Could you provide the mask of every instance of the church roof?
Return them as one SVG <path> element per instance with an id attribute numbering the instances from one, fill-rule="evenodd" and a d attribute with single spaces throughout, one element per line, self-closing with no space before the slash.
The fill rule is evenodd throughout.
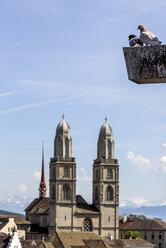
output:
<path id="1" fill-rule="evenodd" d="M 58 125 L 56 131 L 59 132 L 65 132 L 70 131 L 70 127 L 68 123 L 63 119 Z"/>
<path id="2" fill-rule="evenodd" d="M 99 210 L 93 205 L 87 204 L 77 204 L 76 207 L 75 213 L 78 214 L 100 214 Z"/>
<path id="3" fill-rule="evenodd" d="M 105 122 L 102 126 L 100 130 L 99 136 L 108 136 L 106 135 L 111 136 L 112 134 L 112 130 L 110 126 L 107 122 L 107 120 L 105 120 Z"/>
<path id="4" fill-rule="evenodd" d="M 33 200 L 25 210 L 29 214 L 48 214 L 49 212 L 49 198 L 47 197 L 45 198 L 37 198 Z M 77 195 L 76 198 L 76 213 L 79 214 L 83 214 L 87 213 L 92 214 L 100 214 L 97 208 L 93 205 L 87 203 L 81 195 Z"/>
<path id="5" fill-rule="evenodd" d="M 37 198 L 32 201 L 32 203 L 30 203 L 30 205 L 24 210 L 30 214 L 48 214 L 49 212 L 49 198 L 47 197 L 43 198 Z"/>

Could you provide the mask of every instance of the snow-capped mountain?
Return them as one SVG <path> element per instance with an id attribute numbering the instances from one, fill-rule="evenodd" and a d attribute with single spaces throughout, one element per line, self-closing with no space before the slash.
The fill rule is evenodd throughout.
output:
<path id="1" fill-rule="evenodd" d="M 150 202 L 146 201 L 141 203 L 141 201 L 136 202 L 130 201 L 124 201 L 120 203 L 119 214 L 119 215 L 128 214 L 126 215 L 133 214 L 139 215 L 141 214 L 145 215 L 148 218 L 160 218 L 165 221 L 166 221 L 166 202 L 162 202 L 156 201 Z"/>
<path id="2" fill-rule="evenodd" d="M 119 215 L 128 214 L 126 215 L 133 214 L 138 214 L 136 215 L 142 214 L 148 217 L 149 218 L 162 218 L 165 222 L 166 220 L 166 202 L 156 201 L 151 202 L 145 201 L 141 199 L 137 199 L 133 201 L 122 201 L 120 202 Z M 25 214 L 24 210 L 29 204 L 33 199 L 33 198 L 28 197 L 30 198 L 23 197 L 16 195 L 12 195 L 14 196 L 7 196 L 6 199 L 0 200 L 0 210 L 3 210 L 16 213 Z"/>
<path id="3" fill-rule="evenodd" d="M 32 200 L 32 198 L 28 198 L 15 195 L 11 195 L 13 196 L 7 196 L 6 199 L 2 199 L 2 201 L 0 198 L 0 210 L 3 210 L 16 213 L 25 214 L 24 210 Z"/>

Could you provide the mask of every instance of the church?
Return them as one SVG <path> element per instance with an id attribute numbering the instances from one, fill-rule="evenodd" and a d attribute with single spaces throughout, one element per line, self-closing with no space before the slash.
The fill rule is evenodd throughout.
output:
<path id="1" fill-rule="evenodd" d="M 54 156 L 50 159 L 49 172 L 49 197 L 46 197 L 46 186 L 44 172 L 44 150 L 42 150 L 42 169 L 41 180 L 39 188 L 39 197 L 33 200 L 25 210 L 26 212 L 26 219 L 31 222 L 32 226 L 37 226 L 39 230 L 47 230 L 49 235 L 57 231 L 68 231 L 89 232 L 93 232 L 99 235 L 109 236 L 113 239 L 118 239 L 119 235 L 119 167 L 118 160 L 114 158 L 114 141 L 111 127 L 110 126 L 105 117 L 105 122 L 100 129 L 97 145 L 97 157 L 94 161 L 93 166 L 92 195 L 92 204 L 88 204 L 82 196 L 76 194 L 76 160 L 72 155 L 72 140 L 70 126 L 62 116 L 62 121 L 58 124 L 54 141 Z"/>

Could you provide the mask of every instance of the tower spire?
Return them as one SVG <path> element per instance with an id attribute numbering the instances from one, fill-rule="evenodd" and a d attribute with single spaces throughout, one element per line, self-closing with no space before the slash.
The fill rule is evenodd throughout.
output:
<path id="1" fill-rule="evenodd" d="M 39 187 L 39 197 L 42 198 L 46 197 L 46 189 L 47 191 L 45 180 L 44 164 L 44 141 L 42 141 L 42 166 L 41 177 L 41 181 Z"/>

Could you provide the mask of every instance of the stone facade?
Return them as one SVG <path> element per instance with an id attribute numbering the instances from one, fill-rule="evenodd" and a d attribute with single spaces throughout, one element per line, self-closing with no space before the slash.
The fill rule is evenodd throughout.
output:
<path id="1" fill-rule="evenodd" d="M 129 80 L 130 80 L 137 83 L 137 84 L 158 83 L 166 83 L 166 45 L 161 45 L 159 46 L 154 46 L 132 47 L 124 47 L 123 49 L 126 65 Z"/>

